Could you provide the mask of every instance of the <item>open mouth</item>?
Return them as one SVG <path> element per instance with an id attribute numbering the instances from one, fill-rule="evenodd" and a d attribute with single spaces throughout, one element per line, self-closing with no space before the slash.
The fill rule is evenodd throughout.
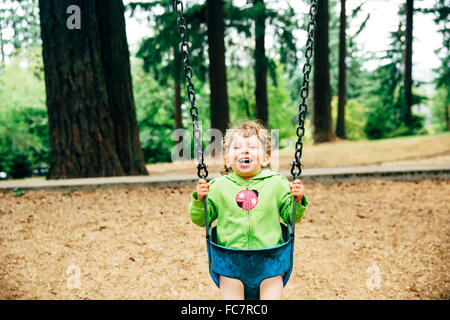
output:
<path id="1" fill-rule="evenodd" d="M 238 160 L 238 163 L 241 164 L 249 164 L 253 162 L 254 161 L 250 158 L 244 157 L 246 158 L 242 158 Z"/>

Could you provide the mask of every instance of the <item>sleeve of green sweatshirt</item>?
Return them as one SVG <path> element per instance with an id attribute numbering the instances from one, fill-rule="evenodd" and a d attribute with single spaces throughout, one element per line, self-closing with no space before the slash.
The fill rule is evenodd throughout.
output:
<path id="1" fill-rule="evenodd" d="M 287 180 L 283 183 L 282 192 L 280 212 L 280 216 L 285 223 L 291 223 L 293 214 L 293 204 L 295 200 L 292 196 L 289 185 L 289 181 Z M 296 212 L 295 223 L 300 222 L 303 217 L 305 212 L 308 205 L 308 201 L 305 195 L 303 195 L 301 203 L 297 203 L 296 208 Z"/>
<path id="2" fill-rule="evenodd" d="M 205 224 L 204 209 L 203 200 L 198 200 L 198 196 L 196 191 L 194 191 L 191 197 L 191 201 L 189 205 L 189 211 L 190 217 L 193 223 L 204 228 Z M 211 223 L 218 218 L 216 207 L 212 198 L 208 196 L 207 198 L 208 208 L 208 223 Z"/>

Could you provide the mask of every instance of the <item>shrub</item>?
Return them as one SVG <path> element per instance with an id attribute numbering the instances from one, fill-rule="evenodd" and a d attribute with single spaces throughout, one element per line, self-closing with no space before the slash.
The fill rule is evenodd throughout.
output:
<path id="1" fill-rule="evenodd" d="M 0 116 L 0 168 L 10 176 L 14 178 L 22 178 L 31 175 L 33 166 L 43 163 L 48 162 L 48 126 L 46 120 L 46 111 L 32 108 L 29 108 L 22 111 L 2 112 Z"/>

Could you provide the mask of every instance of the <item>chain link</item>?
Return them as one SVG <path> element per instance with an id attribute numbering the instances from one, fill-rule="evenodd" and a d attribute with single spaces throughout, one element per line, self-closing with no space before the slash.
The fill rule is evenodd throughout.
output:
<path id="1" fill-rule="evenodd" d="M 302 138 L 306 132 L 304 127 L 307 108 L 306 100 L 309 94 L 309 77 L 312 67 L 310 62 L 313 54 L 314 36 L 316 25 L 315 19 L 317 10 L 317 0 L 311 0 L 311 4 L 309 13 L 310 19 L 307 26 L 307 39 L 305 53 L 306 61 L 303 67 L 303 81 L 300 93 L 301 100 L 299 107 L 298 126 L 296 132 L 298 139 L 295 145 L 295 160 L 291 164 L 291 169 L 290 171 L 294 181 L 302 173 L 301 164 L 301 160 L 303 145 Z M 296 167 L 298 171 L 294 171 Z"/>
<path id="2" fill-rule="evenodd" d="M 187 81 L 187 96 L 190 103 L 190 107 L 189 111 L 192 119 L 193 126 L 194 150 L 198 162 L 197 169 L 198 169 L 197 174 L 199 178 L 206 179 L 208 175 L 207 166 L 204 162 L 204 155 L 202 145 L 202 135 L 198 120 L 198 109 L 195 103 L 196 97 L 194 85 L 192 81 L 193 74 L 193 70 L 190 63 L 189 52 L 189 44 L 186 39 L 187 37 L 187 29 L 183 13 L 184 8 L 182 0 L 173 0 L 174 11 L 178 13 L 177 24 L 178 32 L 181 39 L 181 45 L 180 45 L 183 57 L 184 67 L 184 74 Z M 204 172 L 202 175 L 202 169 Z"/>

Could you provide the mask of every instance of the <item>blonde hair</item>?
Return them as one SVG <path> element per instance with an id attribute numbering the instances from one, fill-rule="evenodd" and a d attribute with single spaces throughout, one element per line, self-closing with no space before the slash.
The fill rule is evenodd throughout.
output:
<path id="1" fill-rule="evenodd" d="M 256 135 L 263 145 L 267 156 L 271 157 L 271 136 L 267 129 L 258 121 L 247 120 L 231 128 L 226 130 L 226 133 L 223 139 L 223 152 L 224 156 L 227 155 L 232 142 L 236 134 L 237 134 L 243 137 L 250 137 Z M 224 171 L 222 171 L 222 174 L 232 171 L 232 169 L 227 167 L 225 163 L 224 167 Z M 270 164 L 268 166 L 270 169 Z"/>

